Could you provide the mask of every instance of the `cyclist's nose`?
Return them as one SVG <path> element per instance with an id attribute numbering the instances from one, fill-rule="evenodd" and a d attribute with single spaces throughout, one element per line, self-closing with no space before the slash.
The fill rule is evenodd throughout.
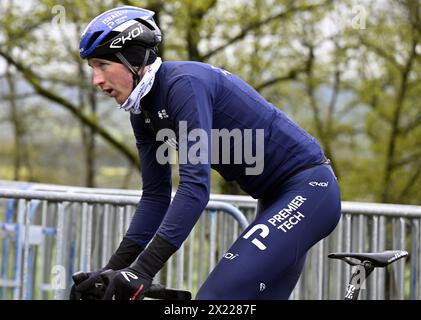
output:
<path id="1" fill-rule="evenodd" d="M 105 80 L 104 75 L 100 72 L 98 71 L 94 71 L 92 75 L 92 84 L 95 86 L 99 86 L 105 82 Z"/>

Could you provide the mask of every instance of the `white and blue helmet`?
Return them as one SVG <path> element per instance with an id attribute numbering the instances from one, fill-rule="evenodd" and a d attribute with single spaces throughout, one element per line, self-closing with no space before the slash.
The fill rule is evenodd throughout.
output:
<path id="1" fill-rule="evenodd" d="M 134 45 L 140 45 L 155 51 L 162 38 L 161 33 L 153 18 L 155 13 L 152 11 L 131 6 L 123 6 L 106 11 L 91 21 L 82 34 L 80 42 L 80 58 L 85 59 L 95 56 L 105 55 L 118 53 L 127 47 Z"/>

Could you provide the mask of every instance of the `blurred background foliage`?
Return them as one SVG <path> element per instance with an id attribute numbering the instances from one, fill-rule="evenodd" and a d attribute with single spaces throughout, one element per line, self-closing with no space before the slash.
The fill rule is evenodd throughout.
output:
<path id="1" fill-rule="evenodd" d="M 99 1 L 1 0 L 0 5 L 0 179 L 96 187 L 139 188 L 138 157 L 127 112 L 117 111 L 115 103 L 90 85 L 90 68 L 78 57 L 78 42 L 81 33 L 91 19 L 102 12 L 118 5 L 133 5 L 154 10 L 164 38 L 160 51 L 163 60 L 194 60 L 213 64 L 238 75 L 255 87 L 266 99 L 285 112 L 319 140 L 331 161 L 340 182 L 343 200 L 420 204 L 421 194 L 421 5 L 418 0 L 380 0 L 366 1 L 344 0 L 201 0 Z M 213 171 L 212 193 L 241 193 L 237 185 L 225 182 Z M 172 172 L 177 183 L 177 166 Z"/>

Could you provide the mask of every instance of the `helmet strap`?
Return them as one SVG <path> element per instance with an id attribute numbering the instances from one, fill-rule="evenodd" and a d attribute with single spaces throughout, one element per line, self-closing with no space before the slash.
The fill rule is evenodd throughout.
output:
<path id="1" fill-rule="evenodd" d="M 133 89 L 138 85 L 141 79 L 140 76 L 142 74 L 148 60 L 150 54 L 150 50 L 148 47 L 146 50 L 144 59 L 142 65 L 139 70 L 135 70 L 137 69 L 125 58 L 121 52 L 119 52 L 115 53 L 115 54 L 120 61 L 126 66 L 133 75 Z"/>

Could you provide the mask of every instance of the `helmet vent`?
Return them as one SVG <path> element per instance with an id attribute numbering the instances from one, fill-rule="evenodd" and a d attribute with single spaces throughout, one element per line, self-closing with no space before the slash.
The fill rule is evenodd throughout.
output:
<path id="1" fill-rule="evenodd" d="M 89 40 L 88 45 L 87 43 L 87 48 L 91 48 L 90 47 L 94 42 L 103 32 L 104 31 L 98 31 L 94 33 Z"/>
<path id="2" fill-rule="evenodd" d="M 154 30 L 156 30 L 156 28 L 151 24 L 147 21 L 140 18 L 137 18 L 133 19 L 143 24 L 144 25 L 146 25 L 149 29 Z"/>

